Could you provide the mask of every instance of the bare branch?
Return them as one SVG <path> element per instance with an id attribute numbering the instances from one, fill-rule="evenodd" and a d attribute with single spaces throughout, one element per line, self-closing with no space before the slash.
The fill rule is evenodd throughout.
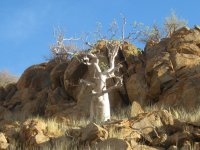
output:
<path id="1" fill-rule="evenodd" d="M 119 69 L 124 66 L 120 65 L 122 64 L 119 64 L 111 70 L 109 71 L 111 72 L 105 71 L 107 72 L 103 72 L 104 74 L 105 75 L 109 78 L 111 78 L 115 76 L 114 73 L 116 71 L 120 72 L 119 71 Z"/>
<path id="2" fill-rule="evenodd" d="M 111 34 L 111 39 L 110 37 L 111 40 L 117 35 L 118 31 L 118 25 L 116 20 L 114 19 L 110 26 L 109 30 L 108 30 Z"/>
<path id="3" fill-rule="evenodd" d="M 63 41 L 74 41 L 82 39 L 80 38 L 74 38 L 70 37 L 72 38 L 63 38 Z"/>
<path id="4" fill-rule="evenodd" d="M 106 42 L 106 47 L 108 51 L 109 63 L 109 69 L 105 71 L 104 70 L 104 74 L 107 74 L 112 71 L 115 67 L 115 63 L 113 62 L 115 62 L 115 58 L 117 55 L 119 48 L 119 44 L 118 43 L 116 44 Z"/>
<path id="5" fill-rule="evenodd" d="M 126 17 L 122 16 L 123 20 L 122 29 L 122 42 L 126 41 L 125 40 L 125 29 L 126 21 Z"/>

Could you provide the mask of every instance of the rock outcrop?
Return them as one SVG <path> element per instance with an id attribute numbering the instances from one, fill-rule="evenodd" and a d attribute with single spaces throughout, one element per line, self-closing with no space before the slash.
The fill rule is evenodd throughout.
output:
<path id="1" fill-rule="evenodd" d="M 150 104 L 154 104 L 167 106 L 174 107 L 183 107 L 187 110 L 199 106 L 200 102 L 198 88 L 199 90 L 200 54 L 199 56 L 200 48 L 200 32 L 199 28 L 190 29 L 185 26 L 177 31 L 169 38 L 162 39 L 161 42 L 152 44 L 147 44 L 144 51 L 144 58 L 145 66 L 143 67 L 144 71 L 140 72 L 133 73 L 127 82 L 126 87 L 130 102 L 131 101 L 135 101 L 139 102 L 142 106 Z"/>
<path id="2" fill-rule="evenodd" d="M 198 90 L 199 86 L 199 81 L 200 59 L 199 55 L 200 49 L 200 31 L 196 28 L 192 29 L 186 28 L 188 27 L 183 27 L 174 33 L 171 38 L 164 39 L 159 43 L 153 46 L 145 48 L 146 58 L 146 67 L 145 67 L 147 83 L 149 86 L 149 90 L 148 94 L 149 99 L 152 103 L 156 103 L 159 105 L 177 106 L 178 107 L 182 106 L 188 110 L 200 104 L 199 94 Z"/>
<path id="3" fill-rule="evenodd" d="M 23 113 L 24 118 L 33 115 L 40 115 L 48 117 L 56 117 L 65 116 L 66 118 L 70 116 L 76 116 L 80 117 L 83 116 L 87 117 L 89 114 L 89 110 L 91 98 L 88 96 L 92 93 L 90 87 L 80 84 L 80 79 L 90 80 L 93 76 L 94 72 L 88 70 L 87 66 L 80 61 L 85 54 L 79 54 L 79 55 L 65 62 L 60 62 L 52 61 L 45 63 L 34 65 L 25 70 L 19 80 L 16 84 L 10 84 L 4 88 L 1 86 L 0 93 L 0 99 L 1 107 L 0 112 L 10 112 L 18 116 Z M 130 104 L 130 102 L 127 95 L 125 83 L 128 79 L 131 74 L 137 70 L 141 70 L 142 63 L 139 57 L 143 57 L 136 47 L 129 43 L 125 43 L 120 50 L 117 57 L 117 63 L 121 63 L 123 66 L 119 73 L 120 75 L 124 75 L 124 86 L 119 89 L 116 89 L 109 93 L 110 104 L 112 109 L 116 109 L 127 104 Z M 99 53 L 103 56 L 105 56 L 101 58 L 102 63 L 104 64 L 108 63 L 107 50 L 104 40 L 98 42 L 93 49 L 94 53 Z M 107 83 L 107 87 L 114 85 L 116 81 L 113 79 L 109 79 Z"/>
<path id="4" fill-rule="evenodd" d="M 166 110 L 161 111 L 157 111 L 146 113 L 141 113 L 134 117 L 127 119 L 107 122 L 102 125 L 90 124 L 84 128 L 80 129 L 71 129 L 70 133 L 79 133 L 77 134 L 70 134 L 68 135 L 70 138 L 77 139 L 79 142 L 82 146 L 86 145 L 98 150 L 110 148 L 111 149 L 118 149 L 123 148 L 124 150 L 137 149 L 157 150 L 158 149 L 172 149 L 175 145 L 179 149 L 183 149 L 188 146 L 191 147 L 194 142 L 198 147 L 199 142 L 199 132 L 200 126 L 184 122 L 180 122 L 172 117 L 172 115 Z"/>
<path id="5" fill-rule="evenodd" d="M 200 135 L 200 130 L 198 125 L 191 124 L 173 119 L 168 111 L 160 111 L 149 113 L 144 113 L 143 108 L 145 106 L 151 105 L 175 107 L 182 107 L 189 111 L 200 105 L 200 28 L 196 27 L 192 29 L 184 27 L 175 32 L 170 38 L 164 38 L 158 43 L 147 43 L 145 49 L 141 52 L 133 45 L 127 42 L 122 45 L 116 58 L 116 63 L 121 63 L 123 67 L 120 70 L 118 74 L 123 76 L 123 85 L 120 89 L 116 89 L 109 93 L 110 102 L 112 110 L 116 109 L 120 110 L 124 106 L 132 104 L 131 118 L 114 122 L 108 122 L 100 126 L 92 123 L 84 128 L 76 130 L 76 138 L 80 139 L 80 143 L 86 143 L 97 149 L 105 149 L 105 145 L 115 146 L 117 150 L 120 144 L 124 149 L 128 149 L 132 148 L 137 149 L 143 148 L 144 149 L 174 149 L 178 148 L 186 149 L 192 144 L 199 148 Z M 85 53 L 80 53 L 79 55 L 65 62 L 59 62 L 53 61 L 32 66 L 25 70 L 17 83 L 10 84 L 5 87 L 0 87 L 0 133 L 0 149 L 6 149 L 14 136 L 17 136 L 16 128 L 20 126 L 18 122 L 10 123 L 9 120 L 24 120 L 31 116 L 38 115 L 46 117 L 52 117 L 59 121 L 68 123 L 71 118 L 78 119 L 89 116 L 90 98 L 91 89 L 80 84 L 80 79 L 90 80 L 94 73 L 87 68 L 81 61 Z M 22 128 L 20 134 L 20 138 L 24 140 L 29 144 L 36 145 L 52 142 L 51 136 L 47 133 L 45 123 L 28 120 L 22 124 Z M 104 39 L 97 42 L 93 48 L 93 52 L 101 54 L 103 65 L 108 62 L 107 51 Z M 119 137 L 112 137 L 110 133 L 113 131 L 120 133 Z M 107 83 L 108 87 L 112 85 L 117 81 L 110 79 Z M 142 146 L 140 142 L 145 142 Z M 183 127 L 187 126 L 187 130 Z"/>
<path id="6" fill-rule="evenodd" d="M 141 105 L 141 107 L 154 104 L 177 107 L 182 106 L 188 110 L 199 105 L 200 103 L 199 87 L 200 73 L 200 31 L 198 27 L 191 29 L 184 27 L 177 31 L 169 38 L 162 39 L 159 43 L 149 44 L 146 45 L 144 52 L 140 52 L 135 46 L 127 42 L 123 44 L 118 54 L 116 63 L 120 63 L 124 66 L 120 70 L 119 74 L 124 76 L 124 86 L 109 93 L 111 108 L 117 109 L 124 105 L 132 103 L 135 101 Z M 0 90 L 0 105 L 1 103 L 0 113 L 7 112 L 22 113 L 26 116 L 35 115 L 56 116 L 62 114 L 68 116 L 72 116 L 71 114 L 76 114 L 77 111 L 88 117 L 90 101 L 89 95 L 91 91 L 90 87 L 85 87 L 79 83 L 80 79 L 91 79 L 94 73 L 88 70 L 87 66 L 82 63 L 81 60 L 84 54 L 80 54 L 71 60 L 64 62 L 51 61 L 47 63 L 43 63 L 38 65 L 34 65 L 25 70 L 17 83 L 18 84 L 8 84 L 5 88 L 1 87 Z M 97 42 L 93 49 L 93 52 L 102 54 L 101 62 L 108 63 L 107 50 L 104 40 Z M 116 82 L 112 79 L 107 82 L 108 87 Z"/>

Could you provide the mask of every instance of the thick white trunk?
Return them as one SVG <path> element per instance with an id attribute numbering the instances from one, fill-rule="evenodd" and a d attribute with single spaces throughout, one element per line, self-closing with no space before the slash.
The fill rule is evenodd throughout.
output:
<path id="1" fill-rule="evenodd" d="M 115 58 L 117 55 L 119 48 L 119 47 L 118 43 L 112 42 L 114 43 L 108 43 L 110 42 L 106 43 L 106 46 L 108 50 L 109 64 L 109 69 L 106 70 L 102 72 L 100 67 L 99 64 L 99 59 L 95 54 L 89 53 L 88 56 L 90 57 L 84 57 L 84 63 L 89 66 L 89 69 L 92 69 L 94 72 L 94 80 L 95 80 L 92 84 L 90 81 L 80 80 L 88 86 L 90 86 L 93 88 L 92 93 L 91 105 L 90 110 L 90 117 L 91 121 L 101 122 L 106 121 L 110 119 L 110 105 L 108 93 L 109 92 L 114 89 L 117 88 L 122 85 L 122 81 L 120 77 L 116 77 L 114 73 L 114 72 L 120 68 L 120 66 L 115 67 Z M 115 85 L 111 86 L 113 87 L 106 88 L 106 81 L 108 78 L 112 78 L 112 77 L 116 78 L 118 80 Z"/>
<path id="2" fill-rule="evenodd" d="M 106 81 L 107 77 L 105 75 L 99 74 L 99 78 L 96 83 L 95 92 L 99 93 L 103 93 L 100 95 L 98 94 L 93 96 L 91 103 L 90 112 L 90 117 L 91 121 L 108 121 L 106 120 L 110 119 L 110 106 L 109 97 L 108 93 L 104 93 L 102 92 L 106 90 Z"/>

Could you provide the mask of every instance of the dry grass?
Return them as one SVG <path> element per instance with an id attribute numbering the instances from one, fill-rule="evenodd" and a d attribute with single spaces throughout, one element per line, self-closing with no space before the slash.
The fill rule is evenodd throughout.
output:
<path id="1" fill-rule="evenodd" d="M 131 110 L 131 106 L 126 107 L 122 108 L 121 108 L 113 111 L 111 114 L 111 119 L 116 120 L 126 119 L 129 118 L 131 113 L 130 114 Z"/>
<path id="2" fill-rule="evenodd" d="M 29 119 L 37 119 L 43 121 L 47 124 L 47 128 L 48 136 L 53 138 L 54 136 L 54 140 L 52 140 L 53 144 L 53 146 L 48 144 L 43 146 L 42 149 L 47 150 L 76 150 L 81 149 L 79 146 L 80 146 L 79 141 L 75 138 L 71 138 L 67 136 L 70 129 L 85 127 L 88 123 L 89 125 L 89 120 L 85 119 L 84 118 L 79 120 L 73 119 L 69 120 L 69 122 L 65 123 L 58 122 L 56 119 L 52 118 L 45 119 L 40 117 L 32 117 Z M 155 106 L 151 107 L 146 107 L 145 110 L 146 112 L 155 111 L 163 109 L 167 109 L 173 116 L 173 117 L 183 121 L 199 122 L 200 120 L 200 108 L 197 109 L 190 112 L 186 112 L 185 110 L 180 108 L 178 109 L 167 108 L 163 107 L 158 107 Z M 126 119 L 130 117 L 130 107 L 126 108 L 115 111 L 113 111 L 112 116 L 112 120 L 117 120 Z M 123 139 L 123 135 L 121 135 L 120 131 L 116 130 L 115 128 L 111 128 L 108 132 L 109 132 L 109 138 L 119 138 Z M 16 140 L 10 147 L 10 150 L 14 150 L 16 147 L 20 150 L 26 150 L 27 148 L 22 145 Z M 87 149 L 92 149 L 89 147 L 87 147 Z M 82 148 L 83 149 L 86 149 L 84 148 L 86 147 Z M 110 150 L 110 148 L 107 149 Z"/>
<path id="3" fill-rule="evenodd" d="M 174 108 L 162 106 L 158 107 L 159 106 L 149 106 L 151 107 L 146 107 L 145 110 L 147 112 L 157 111 L 160 110 L 164 110 L 164 109 L 169 111 L 175 119 L 178 119 L 182 121 L 191 122 L 200 122 L 200 107 L 195 108 L 190 111 L 187 111 L 183 108 L 182 107 L 178 108 Z"/>
<path id="4" fill-rule="evenodd" d="M 4 87 L 9 84 L 12 83 L 13 83 L 17 82 L 18 78 L 10 73 L 11 72 L 5 71 L 0 71 L 0 87 L 3 86 Z"/>

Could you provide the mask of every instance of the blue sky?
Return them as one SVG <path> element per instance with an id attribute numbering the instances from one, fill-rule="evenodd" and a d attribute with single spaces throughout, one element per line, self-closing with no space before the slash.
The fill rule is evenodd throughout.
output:
<path id="1" fill-rule="evenodd" d="M 55 40 L 53 34 L 54 28 L 60 26 L 65 32 L 67 37 L 78 35 L 84 32 L 95 31 L 97 22 L 101 22 L 104 29 L 107 29 L 114 18 L 120 21 L 120 13 L 127 17 L 127 22 L 131 23 L 134 21 L 142 22 L 146 25 L 152 25 L 155 21 L 161 24 L 166 16 L 169 16 L 170 10 L 174 9 L 179 17 L 186 19 L 191 27 L 196 24 L 200 24 L 200 14 L 199 12 L 200 0 L 194 0 L 189 1 L 183 0 L 139 0 L 89 0 L 0 0 L 0 16 L 1 20 L 0 25 L 0 70 L 7 70 L 16 75 L 20 76 L 26 68 L 34 64 L 40 63 L 45 61 L 44 56 L 50 55 L 49 46 L 56 41 Z"/>

